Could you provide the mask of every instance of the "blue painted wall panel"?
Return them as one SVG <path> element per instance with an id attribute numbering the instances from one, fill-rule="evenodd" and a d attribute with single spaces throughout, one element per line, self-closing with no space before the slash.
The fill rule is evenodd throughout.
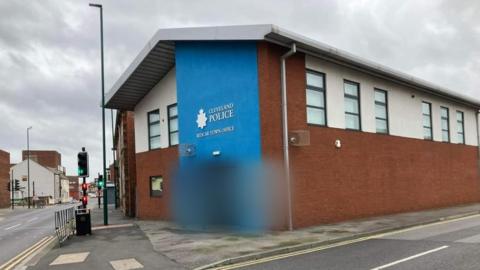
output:
<path id="1" fill-rule="evenodd" d="M 257 59 L 257 50 L 255 42 L 176 42 L 176 63 L 177 95 L 179 114 L 180 143 L 194 144 L 196 148 L 196 155 L 193 159 L 207 160 L 213 158 L 212 152 L 217 150 L 221 151 L 220 159 L 247 160 L 257 160 L 261 157 Z M 208 111 L 224 105 L 233 105 L 233 116 L 224 120 L 208 121 L 203 129 L 199 128 L 196 122 L 199 110 L 203 109 L 208 119 L 211 115 Z M 198 134 L 209 132 L 233 126 L 233 131 L 197 138 Z"/>
<path id="2" fill-rule="evenodd" d="M 224 225 L 242 229 L 247 228 L 262 228 L 265 223 L 263 219 L 265 215 L 262 200 L 265 196 L 264 187 L 260 179 L 261 169 L 260 125 L 257 56 L 257 45 L 254 41 L 214 42 L 176 42 L 176 70 L 179 129 L 180 153 L 184 153 L 184 144 L 193 145 L 196 153 L 192 156 L 180 155 L 180 169 L 174 182 L 174 213 L 176 220 L 185 225 L 207 226 L 212 225 Z M 212 156 L 213 151 L 221 151 L 219 156 Z M 206 121 L 201 121 L 204 115 Z"/>

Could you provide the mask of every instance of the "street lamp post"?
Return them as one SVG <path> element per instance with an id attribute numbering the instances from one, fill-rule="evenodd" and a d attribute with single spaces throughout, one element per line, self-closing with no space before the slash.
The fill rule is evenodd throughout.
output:
<path id="1" fill-rule="evenodd" d="M 30 165 L 29 167 L 30 162 L 30 158 L 29 141 L 29 132 L 31 128 L 32 130 L 32 126 L 31 126 L 27 128 L 27 186 L 28 184 L 27 193 L 28 191 L 27 197 L 28 203 L 28 207 L 29 209 L 31 204 L 30 199 Z"/>
<path id="2" fill-rule="evenodd" d="M 89 6 L 99 8 L 100 10 L 100 27 L 101 49 L 101 97 L 102 103 L 101 101 L 102 109 L 102 126 L 103 148 L 103 175 L 106 176 L 106 148 L 105 125 L 105 104 L 104 81 L 104 62 L 103 39 L 103 9 L 102 5 L 98 4 L 94 4 L 90 3 Z M 104 225 L 108 225 L 108 205 L 107 192 L 104 192 L 103 196 L 104 220 Z M 108 187 L 105 185 L 105 189 Z"/>

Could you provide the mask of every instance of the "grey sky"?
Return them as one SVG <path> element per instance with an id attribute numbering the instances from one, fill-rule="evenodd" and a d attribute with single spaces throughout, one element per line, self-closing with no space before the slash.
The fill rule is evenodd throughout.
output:
<path id="1" fill-rule="evenodd" d="M 432 82 L 480 100 L 480 1 L 379 1 L 369 0 L 347 1 L 284 1 L 274 0 L 252 1 L 179 1 L 125 1 L 113 0 L 109 1 L 96 1 L 104 5 L 104 20 L 106 75 L 106 92 L 158 28 L 193 26 L 272 23 L 366 58 Z M 99 23 L 98 10 L 88 6 L 89 1 L 25 1 L 3 0 L 0 4 L 0 116 L 0 149 L 10 151 L 12 162 L 20 161 L 20 150 L 26 148 L 26 128 L 32 124 L 31 149 L 53 149 L 61 152 L 63 163 L 69 174 L 76 174 L 76 154 L 82 146 L 86 146 L 90 153 L 91 169 L 94 174 L 101 171 L 101 125 L 100 94 Z M 111 135 L 110 112 L 107 110 L 107 140 L 111 149 Z M 107 159 L 111 162 L 112 154 L 108 150 Z"/>

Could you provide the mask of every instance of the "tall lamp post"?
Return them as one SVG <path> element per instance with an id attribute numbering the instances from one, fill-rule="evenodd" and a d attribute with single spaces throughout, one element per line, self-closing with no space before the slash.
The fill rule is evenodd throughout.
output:
<path id="1" fill-rule="evenodd" d="M 100 28 L 101 50 L 101 84 L 102 82 L 101 88 L 102 122 L 102 126 L 103 148 L 103 172 L 104 178 L 106 175 L 106 148 L 105 125 L 105 104 L 104 81 L 104 63 L 103 40 L 103 9 L 102 5 L 98 4 L 94 4 L 90 3 L 89 6 L 99 8 L 100 12 Z M 104 207 L 103 205 L 104 217 L 104 225 L 108 225 L 108 201 L 107 196 L 108 192 L 104 191 L 103 197 L 103 201 Z M 105 190 L 107 187 L 105 184 Z"/>
<path id="2" fill-rule="evenodd" d="M 32 130 L 32 126 L 31 126 L 27 128 L 27 186 L 28 184 L 27 192 L 28 208 L 32 207 L 31 206 L 30 195 L 30 165 L 29 167 L 30 162 L 30 158 L 29 141 L 29 132 L 31 128 Z"/>

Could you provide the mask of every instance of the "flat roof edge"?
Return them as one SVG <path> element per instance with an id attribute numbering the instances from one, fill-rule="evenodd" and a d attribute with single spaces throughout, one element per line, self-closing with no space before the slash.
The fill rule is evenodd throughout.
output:
<path id="1" fill-rule="evenodd" d="M 281 28 L 277 26 L 272 26 L 272 34 L 268 35 L 267 39 L 274 39 L 276 42 L 285 43 L 285 39 L 290 40 L 291 43 L 295 42 L 300 51 L 304 46 L 308 52 L 308 50 L 318 50 L 319 53 L 327 57 L 340 60 L 352 65 L 362 68 L 368 69 L 372 72 L 377 73 L 384 76 L 388 76 L 395 80 L 402 81 L 422 89 L 430 94 L 435 94 L 456 100 L 461 103 L 480 110 L 480 100 L 458 93 L 430 82 L 397 70 L 393 69 L 389 67 L 360 57 L 318 41 L 290 31 Z M 284 44 L 285 47 L 291 44 Z"/>

